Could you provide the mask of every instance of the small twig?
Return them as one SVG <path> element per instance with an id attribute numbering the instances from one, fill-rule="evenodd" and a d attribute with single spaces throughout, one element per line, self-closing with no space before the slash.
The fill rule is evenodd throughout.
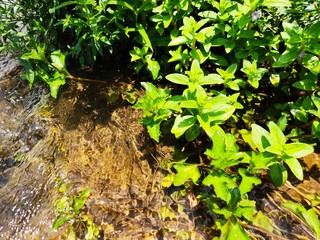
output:
<path id="1" fill-rule="evenodd" d="M 289 136 L 288 139 L 292 139 L 307 138 L 312 138 L 316 137 L 311 134 L 304 134 L 306 135 L 293 136 Z"/>

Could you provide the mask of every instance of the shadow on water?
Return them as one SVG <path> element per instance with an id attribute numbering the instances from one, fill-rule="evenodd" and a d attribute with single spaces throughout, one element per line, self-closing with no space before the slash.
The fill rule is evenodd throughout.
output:
<path id="1" fill-rule="evenodd" d="M 160 208 L 173 202 L 165 195 L 161 185 L 162 174 L 159 169 L 154 148 L 144 129 L 138 122 L 141 115 L 119 97 L 111 103 L 105 95 L 113 86 L 108 85 L 72 83 L 62 90 L 58 99 L 53 101 L 45 87 L 37 86 L 30 91 L 27 85 L 17 78 L 7 78 L 0 81 L 1 94 L 0 99 L 0 129 L 1 133 L 0 154 L 0 239 L 63 239 L 63 228 L 55 233 L 50 230 L 55 217 L 55 201 L 62 197 L 56 186 L 57 179 L 62 179 L 64 183 L 72 186 L 71 194 L 75 194 L 88 187 L 91 191 L 91 195 L 87 201 L 86 207 L 89 214 L 100 228 L 101 239 L 160 239 L 167 238 L 179 231 L 189 231 L 200 240 L 205 237 L 195 231 L 194 219 L 190 217 L 191 211 L 176 213 L 175 217 L 166 221 L 161 221 Z M 118 73 L 109 77 L 120 77 Z"/>

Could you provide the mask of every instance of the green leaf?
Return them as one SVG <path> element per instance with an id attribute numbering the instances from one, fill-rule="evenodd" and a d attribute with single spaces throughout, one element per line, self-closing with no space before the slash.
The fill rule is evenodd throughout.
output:
<path id="1" fill-rule="evenodd" d="M 246 232 L 243 229 L 238 222 L 235 222 L 231 221 L 230 223 L 228 236 L 226 240 L 233 240 L 237 239 L 246 240 L 250 240 L 250 238 Z"/>
<path id="2" fill-rule="evenodd" d="M 252 135 L 252 140 L 260 152 L 266 151 L 264 150 L 271 145 L 271 137 L 269 133 L 265 129 L 258 125 L 254 124 L 252 124 L 252 130 L 251 137 Z"/>
<path id="3" fill-rule="evenodd" d="M 146 96 L 153 98 L 151 99 L 156 99 L 158 96 L 158 90 L 152 83 L 148 82 L 141 82 L 141 85 L 145 88 L 146 92 Z"/>
<path id="4" fill-rule="evenodd" d="M 307 123 L 309 120 L 309 114 L 303 109 L 291 109 L 290 111 L 293 116 L 298 120 L 302 122 L 303 122 Z"/>
<path id="5" fill-rule="evenodd" d="M 64 75 L 58 72 L 55 72 L 54 74 L 54 78 L 47 82 L 49 84 L 51 96 L 54 98 L 57 98 L 57 96 L 60 86 L 64 85 L 66 83 Z"/>
<path id="6" fill-rule="evenodd" d="M 147 60 L 147 68 L 152 75 L 153 80 L 157 79 L 159 73 L 160 67 L 159 63 L 157 61 L 149 59 L 148 57 Z"/>
<path id="7" fill-rule="evenodd" d="M 289 143 L 284 146 L 284 150 L 285 154 L 293 158 L 300 158 L 312 153 L 313 153 L 314 150 L 312 146 L 304 143 Z"/>
<path id="8" fill-rule="evenodd" d="M 229 203 L 231 199 L 231 190 L 237 187 L 237 184 L 235 180 L 230 176 L 224 173 L 225 172 L 216 171 L 216 172 L 209 174 L 207 177 L 206 176 L 202 182 L 203 185 L 208 186 L 212 185 L 214 188 L 215 193 L 217 197 L 223 200 L 227 203 Z"/>
<path id="9" fill-rule="evenodd" d="M 270 79 L 271 84 L 276 87 L 279 85 L 280 81 L 280 75 L 278 74 L 271 74 L 269 79 Z"/>
<path id="10" fill-rule="evenodd" d="M 187 74 L 190 78 L 192 82 L 197 83 L 198 83 L 199 80 L 202 76 L 203 78 L 204 73 L 203 75 L 203 70 L 201 69 L 200 64 L 198 60 L 193 60 L 192 62 L 190 71 L 186 71 Z"/>
<path id="11" fill-rule="evenodd" d="M 201 77 L 200 78 L 198 81 L 198 84 L 203 85 L 208 85 L 223 84 L 224 82 L 223 78 L 218 74 L 209 74 L 209 75 Z"/>
<path id="12" fill-rule="evenodd" d="M 189 77 L 185 75 L 177 73 L 172 73 L 174 74 L 170 74 L 166 76 L 167 77 L 165 78 L 171 82 L 178 84 L 184 85 L 188 85 L 190 81 Z"/>
<path id="13" fill-rule="evenodd" d="M 289 159 L 284 159 L 284 161 L 289 167 L 293 174 L 301 181 L 303 180 L 303 170 L 300 163 L 297 159 L 293 158 L 287 158 Z"/>
<path id="14" fill-rule="evenodd" d="M 312 125 L 312 135 L 319 139 L 320 141 L 320 121 L 316 120 L 315 120 Z"/>
<path id="15" fill-rule="evenodd" d="M 173 128 L 172 126 L 171 133 L 173 133 L 174 134 L 176 138 L 178 138 L 185 133 L 185 131 L 194 125 L 197 120 L 197 118 L 191 115 L 188 115 L 181 117 L 181 115 L 178 115 L 175 120 L 174 123 Z"/>
<path id="16" fill-rule="evenodd" d="M 57 219 L 53 222 L 52 229 L 54 231 L 56 230 L 62 226 L 71 219 L 71 216 L 70 215 L 62 214 L 63 215 L 59 215 Z"/>
<path id="17" fill-rule="evenodd" d="M 276 68 L 279 67 L 286 67 L 290 63 L 297 59 L 300 54 L 300 50 L 298 49 L 289 49 L 282 53 L 282 54 L 279 58 L 272 66 Z"/>
<path id="18" fill-rule="evenodd" d="M 188 39 L 184 36 L 179 36 L 174 38 L 173 38 L 168 45 L 169 46 L 175 46 L 184 44 L 188 42 Z"/>
<path id="19" fill-rule="evenodd" d="M 242 180 L 240 184 L 239 189 L 241 194 L 245 194 L 251 191 L 252 190 L 254 185 L 258 185 L 262 183 L 260 179 L 258 177 L 254 176 L 250 176 L 246 169 L 242 168 L 239 168 L 238 171 L 242 178 Z"/>
<path id="20" fill-rule="evenodd" d="M 155 140 L 157 142 L 159 142 L 160 134 L 161 136 L 160 126 L 161 122 L 157 121 L 155 123 L 153 120 L 153 122 L 147 125 L 147 130 L 151 138 Z"/>
<path id="21" fill-rule="evenodd" d="M 316 239 L 320 239 L 320 224 L 317 213 L 315 211 L 312 207 L 308 210 L 307 210 L 301 205 L 297 203 L 291 202 L 285 202 L 281 205 L 286 208 L 298 216 L 309 226 L 311 230 L 315 233 Z"/>
<path id="22" fill-rule="evenodd" d="M 85 199 L 83 198 L 88 198 L 90 195 L 90 189 L 89 188 L 85 188 L 79 195 L 80 198 Z"/>
<path id="23" fill-rule="evenodd" d="M 273 182 L 276 187 L 279 187 L 283 185 L 287 180 L 288 174 L 286 169 L 283 164 L 276 162 L 270 166 L 270 174 Z"/>
<path id="24" fill-rule="evenodd" d="M 293 84 L 292 86 L 298 89 L 306 91 L 314 91 L 319 87 L 317 83 L 317 81 L 306 79 L 302 80 L 301 80 L 294 83 Z"/>
<path id="25" fill-rule="evenodd" d="M 287 122 L 288 122 L 286 117 L 284 116 L 282 116 L 278 119 L 277 124 L 279 127 L 281 131 L 285 131 L 286 128 L 288 124 Z"/>
<path id="26" fill-rule="evenodd" d="M 291 1 L 289 0 L 264 0 L 262 4 L 262 6 L 273 7 L 291 7 Z"/>
<path id="27" fill-rule="evenodd" d="M 168 218 L 171 220 L 176 217 L 175 216 L 175 215 L 173 211 L 168 207 L 164 206 L 165 207 L 161 207 L 160 212 L 161 218 L 164 222 L 165 221 L 167 217 Z"/>
<path id="28" fill-rule="evenodd" d="M 186 129 L 185 136 L 187 141 L 192 141 L 196 139 L 199 135 L 202 129 L 200 125 L 198 124 L 194 124 L 192 127 L 187 130 Z"/>
<path id="29" fill-rule="evenodd" d="M 278 125 L 271 121 L 271 122 L 268 123 L 268 127 L 270 132 L 270 135 L 271 145 L 276 146 L 281 149 L 285 144 L 286 142 L 287 141 L 285 136 L 282 131 L 278 126 Z"/>
<path id="30" fill-rule="evenodd" d="M 34 49 L 29 53 L 24 53 L 21 57 L 21 59 L 26 60 L 34 59 L 35 60 L 42 60 L 42 56 L 35 50 Z"/>
<path id="31" fill-rule="evenodd" d="M 86 202 L 86 200 L 77 196 L 73 196 L 73 202 L 72 207 L 73 209 L 76 214 L 79 214 L 80 210 L 82 209 Z"/>
<path id="32" fill-rule="evenodd" d="M 305 54 L 302 61 L 303 66 L 310 70 L 314 75 L 318 75 L 320 72 L 320 61 L 318 57 L 311 54 Z"/>
<path id="33" fill-rule="evenodd" d="M 53 52 L 50 54 L 51 62 L 52 60 L 52 65 L 59 71 L 60 71 L 66 75 L 66 77 L 70 76 L 66 68 L 65 61 L 66 56 L 59 50 Z"/>
<path id="34" fill-rule="evenodd" d="M 167 174 L 162 180 L 162 185 L 163 187 L 167 187 L 167 188 L 171 186 L 173 183 L 175 176 L 175 174 L 171 173 L 169 174 Z"/>
<path id="35" fill-rule="evenodd" d="M 320 97 L 312 96 L 311 97 L 311 98 L 318 111 L 320 111 Z"/>
<path id="36" fill-rule="evenodd" d="M 252 222 L 254 225 L 262 228 L 266 230 L 271 233 L 272 233 L 274 229 L 272 223 L 271 219 L 263 214 L 261 211 L 257 211 L 259 212 L 253 217 Z"/>
<path id="37" fill-rule="evenodd" d="M 198 185 L 198 183 L 197 182 L 201 175 L 197 164 L 175 164 L 174 167 L 177 171 L 177 173 L 175 176 L 173 183 L 174 186 L 179 186 L 183 185 L 186 181 L 190 179 L 192 180 L 194 184 Z"/>
<path id="38" fill-rule="evenodd" d="M 153 51 L 152 43 L 151 42 L 147 33 L 142 24 L 137 24 L 137 29 L 141 36 L 144 41 L 149 48 Z"/>
<path id="39" fill-rule="evenodd" d="M 69 5 L 76 4 L 76 1 L 66 1 L 62 3 L 57 6 L 56 6 L 53 8 L 49 9 L 49 13 L 51 14 L 55 12 L 57 10 L 61 8 L 63 8 Z"/>

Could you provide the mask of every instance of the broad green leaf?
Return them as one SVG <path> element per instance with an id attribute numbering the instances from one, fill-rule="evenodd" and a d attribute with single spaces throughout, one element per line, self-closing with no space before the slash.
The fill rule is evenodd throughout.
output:
<path id="1" fill-rule="evenodd" d="M 231 193 L 231 197 L 229 202 L 228 203 L 228 209 L 234 212 L 239 203 L 240 200 L 241 202 L 241 193 L 239 189 L 240 188 L 234 188 L 229 192 Z"/>
<path id="2" fill-rule="evenodd" d="M 173 38 L 168 45 L 169 46 L 175 46 L 184 44 L 188 42 L 188 39 L 184 36 L 179 36 L 174 38 Z"/>
<path id="3" fill-rule="evenodd" d="M 299 216 L 301 216 L 301 212 L 305 212 L 306 210 L 303 206 L 297 203 L 293 202 L 284 202 L 283 201 L 282 206 L 286 208 L 292 212 Z"/>
<path id="4" fill-rule="evenodd" d="M 73 211 L 77 214 L 79 214 L 80 211 L 84 206 L 86 202 L 86 200 L 81 198 L 77 196 L 73 196 L 73 201 L 72 205 Z"/>
<path id="5" fill-rule="evenodd" d="M 281 130 L 281 131 L 285 131 L 286 128 L 288 124 L 287 122 L 288 122 L 286 117 L 284 116 L 282 116 L 278 119 L 277 124 Z"/>
<path id="6" fill-rule="evenodd" d="M 310 70 L 314 75 L 318 75 L 320 72 L 320 61 L 318 57 L 311 54 L 306 54 L 303 58 L 302 62 L 303 66 Z"/>
<path id="7" fill-rule="evenodd" d="M 306 79 L 302 80 L 300 80 L 294 83 L 293 84 L 292 86 L 298 89 L 308 91 L 314 91 L 319 87 L 317 83 L 317 81 Z"/>
<path id="8" fill-rule="evenodd" d="M 209 137 L 212 138 L 214 133 L 213 128 L 212 130 L 211 125 L 209 120 L 209 116 L 206 114 L 198 114 L 197 117 L 197 119 L 200 124 L 200 125 Z"/>
<path id="9" fill-rule="evenodd" d="M 271 121 L 271 122 L 268 123 L 268 127 L 270 132 L 270 135 L 271 145 L 275 146 L 281 149 L 285 145 L 286 141 L 287 141 L 285 136 L 282 131 L 278 126 L 278 125 Z"/>
<path id="10" fill-rule="evenodd" d="M 151 99 L 156 99 L 158 96 L 158 90 L 152 83 L 148 82 L 141 82 L 141 85 L 145 88 L 146 92 L 146 96 L 153 98 Z"/>
<path id="11" fill-rule="evenodd" d="M 191 179 L 195 185 L 199 185 L 198 184 L 197 182 L 201 175 L 197 164 L 175 164 L 174 167 L 177 171 L 177 173 L 175 176 L 173 183 L 174 186 L 180 186 L 184 184 L 187 180 Z"/>
<path id="12" fill-rule="evenodd" d="M 201 77 L 200 78 L 198 81 L 198 84 L 203 85 L 211 85 L 220 84 L 224 83 L 224 81 L 222 77 L 220 75 L 216 74 L 209 74 L 209 75 Z"/>
<path id="13" fill-rule="evenodd" d="M 286 208 L 298 216 L 309 226 L 311 230 L 315 233 L 316 239 L 319 239 L 320 237 L 320 224 L 318 216 L 314 210 L 315 209 L 311 208 L 308 210 L 307 210 L 301 205 L 297 203 L 291 202 L 285 202 L 281 205 Z"/>
<path id="14" fill-rule="evenodd" d="M 300 37 L 302 30 L 300 26 L 295 22 L 289 22 L 291 23 L 284 21 L 282 23 L 284 30 L 285 31 L 280 33 L 280 34 L 282 38 L 287 44 L 294 45 L 299 44 L 301 40 Z M 290 51 L 294 51 L 299 49 L 295 46 L 296 47 L 288 50 Z"/>
<path id="15" fill-rule="evenodd" d="M 159 142 L 160 135 L 161 135 L 160 127 L 160 123 L 158 120 L 157 122 L 153 122 L 147 125 L 147 130 L 151 138 L 155 140 L 157 142 Z"/>
<path id="16" fill-rule="evenodd" d="M 280 75 L 278 74 L 271 74 L 269 78 L 272 85 L 276 87 L 279 85 L 280 81 Z"/>
<path id="17" fill-rule="evenodd" d="M 194 109 L 198 109 L 199 107 L 198 102 L 194 100 L 183 100 L 185 101 L 181 101 L 180 106 L 182 108 Z"/>
<path id="18" fill-rule="evenodd" d="M 194 124 L 192 127 L 187 130 L 186 129 L 185 136 L 187 141 L 192 141 L 196 139 L 199 135 L 202 129 L 200 125 L 198 124 Z"/>
<path id="19" fill-rule="evenodd" d="M 79 195 L 80 198 L 85 199 L 83 198 L 88 198 L 90 195 L 90 190 L 91 189 L 87 188 L 83 190 Z"/>
<path id="20" fill-rule="evenodd" d="M 26 60 L 34 59 L 35 60 L 42 60 L 42 56 L 35 50 L 34 49 L 29 53 L 24 53 L 21 57 L 21 59 Z"/>
<path id="21" fill-rule="evenodd" d="M 312 135 L 316 137 L 320 140 L 320 121 L 316 120 L 312 123 Z"/>
<path id="22" fill-rule="evenodd" d="M 199 80 L 202 76 L 203 78 L 204 73 L 203 75 L 203 70 L 201 69 L 200 64 L 198 60 L 193 60 L 192 62 L 190 71 L 186 71 L 187 76 L 188 75 L 192 82 L 197 83 L 198 83 Z"/>
<path id="23" fill-rule="evenodd" d="M 234 78 L 234 75 L 237 69 L 237 64 L 235 63 L 231 65 L 226 69 L 226 73 L 228 74 L 227 77 L 230 78 Z"/>
<path id="24" fill-rule="evenodd" d="M 311 97 L 311 98 L 318 111 L 320 111 L 320 97 L 312 96 Z"/>
<path id="25" fill-rule="evenodd" d="M 230 105 L 225 104 L 223 105 L 217 106 L 218 109 L 215 111 L 210 112 L 204 111 L 208 114 L 210 122 L 216 124 L 220 124 L 229 119 L 233 114 L 235 110 L 235 107 Z"/>
<path id="26" fill-rule="evenodd" d="M 247 170 L 243 168 L 239 168 L 238 171 L 242 178 L 242 180 L 240 184 L 239 189 L 241 193 L 241 194 L 245 194 L 251 191 L 252 191 L 254 185 L 258 185 L 261 184 L 261 180 L 258 177 L 254 176 L 248 174 Z"/>
<path id="27" fill-rule="evenodd" d="M 299 121 L 307 123 L 309 120 L 309 114 L 303 109 L 291 109 L 290 111 L 292 115 L 293 115 L 295 119 L 299 120 Z"/>
<path id="28" fill-rule="evenodd" d="M 284 159 L 285 163 L 287 164 L 294 175 L 301 181 L 303 180 L 303 170 L 300 163 L 297 159 L 293 158 L 287 158 L 289 159 Z"/>
<path id="29" fill-rule="evenodd" d="M 210 186 L 211 184 L 214 188 L 215 193 L 217 197 L 223 200 L 228 204 L 231 199 L 231 190 L 237 187 L 237 183 L 236 182 L 232 177 L 224 173 L 225 172 L 219 172 L 217 171 L 211 174 L 210 173 L 207 177 L 206 176 L 202 182 L 205 186 Z"/>
<path id="30" fill-rule="evenodd" d="M 270 133 L 260 126 L 255 124 L 252 124 L 252 133 L 251 131 L 252 140 L 257 148 L 258 148 L 259 152 L 264 152 L 266 148 L 270 146 L 271 144 L 271 138 Z"/>
<path id="31" fill-rule="evenodd" d="M 270 174 L 273 182 L 276 187 L 279 187 L 283 185 L 287 180 L 288 174 L 286 168 L 282 165 L 284 164 L 279 163 L 275 163 L 270 166 Z"/>
<path id="32" fill-rule="evenodd" d="M 56 230 L 62 226 L 71 219 L 71 216 L 70 215 L 62 214 L 63 215 L 59 215 L 57 219 L 53 222 L 52 229 L 53 230 L 55 231 Z"/>
<path id="33" fill-rule="evenodd" d="M 167 77 L 165 78 L 171 82 L 178 84 L 184 85 L 188 85 L 190 81 L 189 77 L 185 75 L 177 73 L 172 73 L 174 74 L 170 74 L 166 76 Z"/>
<path id="34" fill-rule="evenodd" d="M 282 53 L 282 54 L 279 58 L 272 66 L 276 68 L 279 67 L 286 67 L 290 63 L 297 59 L 300 53 L 300 50 L 298 49 L 289 49 Z"/>
<path id="35" fill-rule="evenodd" d="M 168 217 L 171 220 L 176 217 L 175 216 L 175 215 L 173 211 L 168 207 L 164 206 L 165 207 L 161 207 L 160 212 L 161 218 L 164 222 Z"/>
<path id="36" fill-rule="evenodd" d="M 59 50 L 52 52 L 50 56 L 52 63 L 53 66 L 59 71 L 60 71 L 66 75 L 66 77 L 70 76 L 66 68 L 65 60 L 66 56 Z"/>
<path id="37" fill-rule="evenodd" d="M 262 4 L 262 6 L 273 7 L 291 7 L 291 1 L 289 0 L 264 0 Z"/>
<path id="38" fill-rule="evenodd" d="M 148 57 L 147 60 L 147 68 L 152 75 L 153 80 L 157 79 L 159 73 L 160 67 L 159 63 L 157 61 L 149 59 Z"/>
<path id="39" fill-rule="evenodd" d="M 191 115 L 188 115 L 181 117 L 181 115 L 178 115 L 175 120 L 174 123 L 173 128 L 172 126 L 171 133 L 173 133 L 174 134 L 176 138 L 178 138 L 184 134 L 186 130 L 193 126 L 197 120 L 197 118 Z"/>
<path id="40" fill-rule="evenodd" d="M 314 38 L 319 38 L 320 32 L 320 22 L 318 21 L 314 23 L 310 26 L 310 27 L 304 30 L 304 32 L 306 35 L 310 35 L 308 36 Z"/>
<path id="41" fill-rule="evenodd" d="M 57 201 L 56 207 L 56 211 L 59 212 L 64 212 L 68 211 L 69 205 L 69 198 L 65 196 L 63 197 Z"/>
<path id="42" fill-rule="evenodd" d="M 167 187 L 167 188 L 171 186 L 173 183 L 175 176 L 175 174 L 171 173 L 169 174 L 167 174 L 162 180 L 162 185 L 163 187 Z"/>
<path id="43" fill-rule="evenodd" d="M 228 236 L 227 239 L 228 240 L 233 240 L 237 239 L 246 240 L 250 240 L 250 238 L 246 232 L 243 229 L 238 222 L 233 222 L 232 220 L 230 223 Z"/>
<path id="44" fill-rule="evenodd" d="M 49 84 L 51 96 L 54 98 L 57 98 L 57 96 L 60 86 L 64 85 L 66 82 L 64 77 L 65 77 L 64 75 L 58 72 L 56 72 L 54 73 L 54 77 L 50 82 L 46 82 Z"/>
<path id="45" fill-rule="evenodd" d="M 153 51 L 153 49 L 152 44 L 146 31 L 142 24 L 137 24 L 137 29 L 141 36 L 143 40 L 149 48 Z"/>
<path id="46" fill-rule="evenodd" d="M 226 183 L 222 177 L 209 174 L 211 175 L 206 176 L 202 182 L 205 186 L 210 186 L 211 184 L 214 188 L 215 193 L 217 197 L 225 201 L 225 202 L 229 202 L 230 198 L 231 200 L 231 195 L 229 191 L 229 189 Z"/>
<path id="47" fill-rule="evenodd" d="M 308 144 L 302 143 L 289 143 L 284 146 L 284 150 L 285 154 L 293 158 L 300 158 L 312 153 L 313 153 L 314 150 L 312 146 Z"/>
<path id="48" fill-rule="evenodd" d="M 266 230 L 271 233 L 272 233 L 274 229 L 272 223 L 271 219 L 263 214 L 261 211 L 257 211 L 259 212 L 253 217 L 252 222 L 254 225 L 262 228 Z"/>
<path id="49" fill-rule="evenodd" d="M 57 6 L 56 6 L 53 8 L 49 9 L 49 13 L 51 13 L 51 14 L 55 12 L 57 10 L 61 8 L 63 8 L 69 5 L 76 4 L 76 1 L 66 1 L 62 3 Z"/>
<path id="50" fill-rule="evenodd" d="M 316 212 L 312 207 L 305 212 L 301 212 L 302 216 L 307 224 L 310 228 L 315 234 L 317 239 L 320 239 L 320 222 L 318 216 Z"/>
<path id="51" fill-rule="evenodd" d="M 215 158 L 216 159 L 224 159 L 225 157 L 226 152 L 225 137 L 226 137 L 224 132 L 220 129 L 212 128 L 214 129 L 212 141 L 213 143 L 212 149 L 211 150 L 206 152 L 207 154 L 210 153 L 209 156 L 213 158 L 213 162 Z"/>

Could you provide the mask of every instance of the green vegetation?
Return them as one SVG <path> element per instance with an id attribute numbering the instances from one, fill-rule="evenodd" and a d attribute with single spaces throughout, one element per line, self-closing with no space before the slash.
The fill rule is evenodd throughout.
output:
<path id="1" fill-rule="evenodd" d="M 52 226 L 52 230 L 55 231 L 61 227 L 66 226 L 65 231 L 66 238 L 70 240 L 79 238 L 91 240 L 97 239 L 99 234 L 99 230 L 92 220 L 88 214 L 86 214 L 85 206 L 87 198 L 90 196 L 90 190 L 87 188 L 85 189 L 77 195 L 68 196 L 68 190 L 66 185 L 60 183 L 59 191 L 65 195 L 56 201 L 56 215 L 57 217 Z"/>
<path id="2" fill-rule="evenodd" d="M 198 197 L 207 207 L 216 222 L 213 228 L 220 232 L 220 239 L 249 239 L 250 233 L 244 227 L 249 223 L 271 232 L 273 228 L 262 214 L 255 209 L 255 201 L 250 198 L 250 192 L 269 175 L 276 186 L 283 186 L 291 172 L 298 180 L 303 180 L 303 170 L 298 159 L 312 153 L 320 140 L 320 89 L 319 85 L 320 61 L 320 7 L 316 1 L 262 0 L 215 1 L 211 0 L 167 0 L 163 1 L 149 0 L 107 0 L 43 1 L 17 0 L 15 5 L 3 3 L 0 8 L 2 20 L 0 27 L 2 52 L 9 52 L 20 57 L 25 70 L 22 76 L 32 85 L 42 81 L 49 85 L 53 97 L 57 97 L 59 87 L 65 83 L 66 79 L 79 80 L 68 72 L 69 64 L 92 65 L 100 58 L 107 58 L 113 55 L 126 54 L 131 57 L 131 65 L 137 73 L 150 75 L 150 82 L 141 82 L 146 94 L 133 106 L 143 111 L 142 124 L 146 126 L 151 138 L 158 142 L 163 141 L 163 137 L 171 134 L 178 139 L 176 149 L 184 156 L 162 164 L 168 173 L 163 182 L 164 187 L 175 186 L 199 192 Z M 299 205 L 286 203 L 285 205 L 305 221 L 319 238 L 319 222 L 312 208 L 308 210 Z M 185 147 L 190 143 L 197 149 L 196 153 L 186 155 Z"/>

